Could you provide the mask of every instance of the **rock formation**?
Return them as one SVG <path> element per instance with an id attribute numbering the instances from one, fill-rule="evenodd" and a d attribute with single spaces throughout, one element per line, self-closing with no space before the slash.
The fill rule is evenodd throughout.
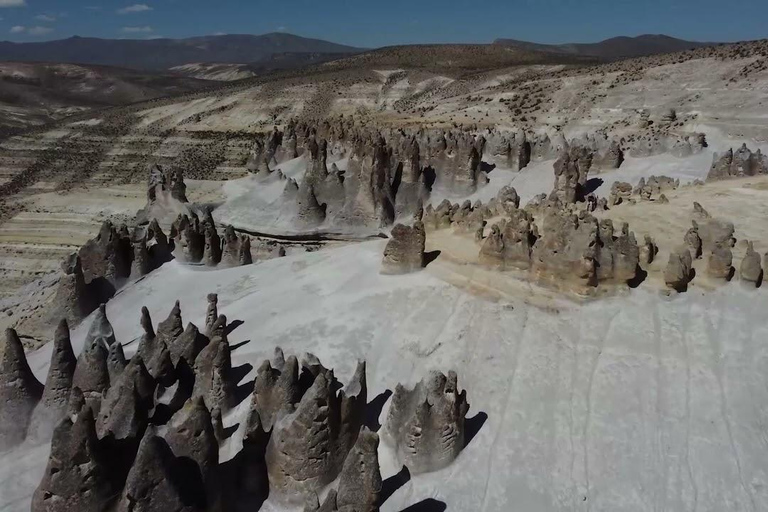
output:
<path id="1" fill-rule="evenodd" d="M 693 276 L 692 271 L 692 257 L 690 249 L 687 246 L 679 248 L 671 253 L 666 267 L 664 271 L 664 279 L 667 287 L 679 292 L 686 291 L 689 284 Z"/>
<path id="2" fill-rule="evenodd" d="M 94 319 L 89 328 L 85 338 L 85 343 L 86 345 L 97 338 L 102 338 L 109 347 L 116 342 L 114 330 L 106 315 L 106 304 L 101 304 L 98 308 Z"/>
<path id="3" fill-rule="evenodd" d="M 746 252 L 740 266 L 739 273 L 741 281 L 756 286 L 760 284 L 763 276 L 763 272 L 760 255 L 754 249 L 753 244 L 750 240 L 747 244 Z"/>
<path id="4" fill-rule="evenodd" d="M 72 386 L 80 389 L 84 396 L 87 404 L 94 406 L 98 409 L 98 405 L 110 384 L 107 360 L 108 356 L 108 351 L 106 343 L 102 338 L 95 338 L 85 345 L 77 360 Z"/>
<path id="5" fill-rule="evenodd" d="M 203 348 L 196 359 L 194 367 L 195 377 L 193 397 L 202 397 L 208 410 L 219 409 L 226 412 L 233 404 L 234 384 L 231 380 L 231 362 L 230 349 L 227 341 L 219 336 L 212 335 L 210 342 Z"/>
<path id="6" fill-rule="evenodd" d="M 272 429 L 276 416 L 284 409 L 290 409 L 298 403 L 301 398 L 301 390 L 299 386 L 299 376 L 298 361 L 295 356 L 290 356 L 287 360 L 283 359 L 282 351 L 277 347 L 274 365 L 269 361 L 264 361 L 257 371 L 254 391 L 251 404 L 251 410 L 257 412 L 260 424 L 268 431 Z M 246 427 L 248 431 L 252 427 Z"/>
<path id="7" fill-rule="evenodd" d="M 421 269 L 424 265 L 424 255 L 426 236 L 422 222 L 416 221 L 412 228 L 398 223 L 392 230 L 391 237 L 385 248 L 381 273 L 386 274 L 399 274 L 413 272 Z"/>
<path id="8" fill-rule="evenodd" d="M 205 510 L 205 500 L 195 499 L 194 492 L 201 489 L 195 487 L 194 479 L 190 481 L 184 481 L 184 471 L 164 439 L 157 436 L 153 429 L 147 429 L 139 447 L 135 461 L 130 471 L 117 507 L 117 512 L 146 512 L 160 510 L 179 512 L 195 512 Z"/>
<path id="9" fill-rule="evenodd" d="M 111 476 L 109 454 L 105 452 L 97 437 L 93 412 L 90 408 L 85 408 L 78 415 L 74 423 L 69 417 L 65 417 L 54 431 L 48 463 L 41 482 L 33 495 L 31 512 L 67 512 L 75 510 L 83 512 L 101 512 L 108 510 L 116 492 Z"/>
<path id="10" fill-rule="evenodd" d="M 730 279 L 734 272 L 732 265 L 733 259 L 732 252 L 729 246 L 723 245 L 717 245 L 710 253 L 708 259 L 707 272 L 710 277 L 721 279 Z"/>
<path id="11" fill-rule="evenodd" d="M 450 371 L 447 377 L 439 372 L 434 372 L 418 383 L 411 391 L 398 384 L 395 391 L 384 428 L 385 439 L 396 451 L 398 462 L 407 466 L 412 474 L 434 471 L 444 468 L 454 460 L 464 446 L 465 417 L 469 407 L 464 390 L 460 394 L 457 387 L 457 375 Z"/>
<path id="12" fill-rule="evenodd" d="M 713 162 L 707 177 L 707 181 L 719 180 L 737 177 L 761 175 L 762 174 L 768 174 L 768 155 L 763 155 L 759 149 L 754 153 L 747 148 L 745 143 L 736 152 L 730 149 L 722 155 L 714 154 L 713 158 Z"/>
<path id="13" fill-rule="evenodd" d="M 127 365 L 127 362 L 122 344 L 118 343 L 113 343 L 108 350 L 107 365 L 110 382 L 116 382 L 124 370 Z"/>
<path id="14" fill-rule="evenodd" d="M 75 252 L 62 262 L 62 272 L 51 309 L 53 317 L 65 318 L 74 326 L 91 313 L 96 306 L 88 286 L 85 282 L 80 257 Z"/>
<path id="15" fill-rule="evenodd" d="M 0 368 L 0 453 L 22 442 L 26 435 L 33 412 L 43 394 L 43 386 L 33 374 L 28 364 L 21 341 L 14 329 L 7 329 L 5 333 L 5 345 L 2 352 L 2 360 Z"/>
<path id="16" fill-rule="evenodd" d="M 150 315 L 146 307 L 142 307 L 141 314 L 141 323 L 144 333 L 138 346 L 137 353 L 143 360 L 150 374 L 155 379 L 163 383 L 168 385 L 173 382 L 175 378 L 174 369 L 169 349 L 165 341 L 155 333 Z M 175 312 L 171 312 L 172 319 Z M 178 319 L 180 322 L 180 315 Z"/>
<path id="17" fill-rule="evenodd" d="M 55 426 L 66 414 L 77 360 L 72 349 L 68 324 L 65 320 L 61 320 L 55 332 L 52 353 L 47 377 L 41 400 L 34 412 L 31 423 L 30 434 L 37 439 L 47 439 L 51 434 Z"/>
<path id="18" fill-rule="evenodd" d="M 367 398 L 365 375 L 365 363 L 360 363 L 351 381 L 337 394 L 337 384 L 332 371 L 325 370 L 320 364 L 304 367 L 313 374 L 317 373 L 311 386 L 296 406 L 285 408 L 275 421 L 265 455 L 269 474 L 270 494 L 274 491 L 281 500 L 299 501 L 334 480 L 342 469 L 343 462 L 356 440 L 362 424 Z"/>

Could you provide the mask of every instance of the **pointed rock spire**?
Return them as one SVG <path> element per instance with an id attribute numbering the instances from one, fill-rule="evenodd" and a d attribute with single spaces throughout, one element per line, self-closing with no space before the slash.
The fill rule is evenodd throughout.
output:
<path id="1" fill-rule="evenodd" d="M 156 337 L 164 342 L 169 346 L 173 343 L 175 339 L 179 337 L 184 331 L 183 323 L 181 314 L 180 301 L 177 300 L 174 305 L 167 319 L 159 323 L 157 328 Z"/>
<path id="2" fill-rule="evenodd" d="M 218 299 L 218 295 L 214 293 L 209 293 L 207 296 L 208 305 L 207 306 L 205 328 L 206 328 L 206 332 L 210 337 L 211 330 L 218 317 L 218 311 L 217 307 Z"/>
<path id="3" fill-rule="evenodd" d="M 287 361 L 284 361 L 280 368 L 273 368 L 269 361 L 264 361 L 257 371 L 251 405 L 251 409 L 258 412 L 259 421 L 267 431 L 271 430 L 277 413 L 286 408 L 291 408 L 301 400 L 301 391 L 299 384 L 298 359 L 294 356 L 290 356 Z"/>
<path id="4" fill-rule="evenodd" d="M 336 505 L 339 510 L 353 510 L 357 512 L 378 512 L 379 497 L 382 487 L 382 480 L 379 467 L 378 454 L 379 438 L 377 434 L 365 429 L 359 435 L 355 444 L 345 459 L 339 479 L 339 483 L 336 501 Z"/>
<path id="5" fill-rule="evenodd" d="M 33 410 L 41 399 L 43 392 L 43 386 L 33 374 L 28 364 L 21 341 L 14 329 L 6 329 L 5 344 L 0 365 L 0 451 L 4 451 L 22 442 L 26 436 Z"/>
<path id="6" fill-rule="evenodd" d="M 107 361 L 107 365 L 110 381 L 110 383 L 115 383 L 117 381 L 127 365 L 127 361 L 125 356 L 123 347 L 121 343 L 114 343 L 109 348 Z"/>
<path id="7" fill-rule="evenodd" d="M 174 367 L 171 359 L 170 352 L 166 344 L 160 337 L 155 334 L 147 307 L 142 307 L 142 312 L 141 323 L 145 333 L 142 337 L 137 350 L 137 354 L 141 357 L 145 364 L 147 369 L 154 379 L 166 384 L 170 385 L 175 378 L 174 373 Z"/>
<path id="8" fill-rule="evenodd" d="M 210 409 L 218 408 L 225 411 L 231 408 L 234 389 L 234 384 L 231 380 L 231 362 L 229 344 L 219 337 L 211 338 L 210 343 L 201 351 L 196 360 L 194 370 L 196 376 L 193 391 L 193 397 L 202 397 L 206 406 Z"/>
<path id="9" fill-rule="evenodd" d="M 108 347 L 116 341 L 114 330 L 106 315 L 106 304 L 101 304 L 98 308 L 94 319 L 86 335 L 85 341 L 85 345 L 88 345 L 94 338 L 102 338 Z"/>
<path id="10" fill-rule="evenodd" d="M 57 328 L 55 333 L 52 354 L 44 391 L 40 403 L 35 410 L 31 423 L 30 434 L 39 439 L 47 439 L 51 434 L 55 425 L 66 413 L 72 386 L 73 377 L 77 361 L 72 349 L 68 325 L 65 319 L 62 319 Z"/>
<path id="11" fill-rule="evenodd" d="M 169 347 L 172 362 L 175 366 L 179 364 L 180 360 L 185 360 L 190 367 L 194 366 L 194 363 L 198 355 L 209 342 L 208 338 L 199 332 L 198 328 L 194 324 L 190 322 L 182 334 L 175 339 Z"/>
<path id="12" fill-rule="evenodd" d="M 85 346 L 78 358 L 73 378 L 73 386 L 80 388 L 84 395 L 87 403 L 93 404 L 99 401 L 109 386 L 109 377 L 107 361 L 108 355 L 108 350 L 106 346 L 106 342 L 101 338 L 93 338 Z"/>
<path id="13" fill-rule="evenodd" d="M 74 422 L 69 418 L 65 418 L 56 428 L 54 432 L 48 464 L 41 482 L 34 494 L 31 508 L 32 512 L 55 512 L 75 510 L 82 512 L 102 512 L 108 509 L 116 491 L 109 478 L 110 472 L 108 457 L 104 452 L 97 438 L 93 411 L 89 408 L 84 408 L 79 414 Z"/>
<path id="14" fill-rule="evenodd" d="M 199 506 L 189 505 L 188 496 L 183 492 L 183 488 L 189 488 L 195 485 L 193 481 L 182 484 L 179 466 L 170 448 L 164 439 L 156 435 L 154 429 L 149 428 L 144 435 L 139 447 L 134 463 L 128 474 L 127 480 L 117 507 L 117 512 L 132 512 L 160 510 L 192 512 L 203 509 Z"/>
<path id="15" fill-rule="evenodd" d="M 124 372 L 122 377 L 107 391 L 100 407 L 97 424 L 97 431 L 101 438 L 110 435 L 115 439 L 120 440 L 140 438 L 147 426 L 148 412 L 143 402 L 145 402 L 139 394 L 136 381 L 132 375 Z"/>

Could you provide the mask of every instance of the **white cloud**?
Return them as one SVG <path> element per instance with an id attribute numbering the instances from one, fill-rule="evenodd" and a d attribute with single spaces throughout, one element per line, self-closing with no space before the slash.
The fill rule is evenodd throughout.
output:
<path id="1" fill-rule="evenodd" d="M 45 22 L 52 22 L 56 21 L 57 18 L 55 16 L 44 14 L 39 15 L 35 16 L 35 19 Z"/>
<path id="2" fill-rule="evenodd" d="M 153 28 L 149 26 L 129 26 L 125 27 L 122 27 L 122 32 L 127 33 L 148 33 L 153 32 Z"/>
<path id="3" fill-rule="evenodd" d="M 146 4 L 134 4 L 124 8 L 118 9 L 117 12 L 119 14 L 125 14 L 143 12 L 150 11 L 154 9 Z"/>
<path id="4" fill-rule="evenodd" d="M 10 33 L 15 34 L 17 34 L 22 33 L 26 31 L 26 27 L 18 25 L 17 26 L 13 26 L 10 30 Z"/>
<path id="5" fill-rule="evenodd" d="M 11 7 L 19 7 L 26 6 L 26 0 L 0 0 L 0 8 Z"/>
<path id="6" fill-rule="evenodd" d="M 34 36 L 44 35 L 49 33 L 53 31 L 53 29 L 48 27 L 39 26 L 35 26 L 27 29 L 27 33 Z"/>

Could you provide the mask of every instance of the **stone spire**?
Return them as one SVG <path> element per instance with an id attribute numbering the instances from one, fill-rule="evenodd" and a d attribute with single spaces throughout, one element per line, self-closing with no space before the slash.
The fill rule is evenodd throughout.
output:
<path id="1" fill-rule="evenodd" d="M 66 413 L 72 386 L 73 377 L 77 361 L 71 346 L 69 328 L 66 320 L 62 319 L 55 332 L 53 347 L 49 369 L 41 401 L 35 411 L 32 421 L 35 437 L 46 440 L 52 432 L 55 425 Z"/>
<path id="2" fill-rule="evenodd" d="M 0 452 L 21 443 L 25 438 L 33 411 L 43 395 L 43 386 L 33 374 L 28 364 L 21 341 L 14 329 L 6 329 L 5 344 L 0 365 L 0 413 Z"/>
<path id="3" fill-rule="evenodd" d="M 85 345 L 88 345 L 94 338 L 102 338 L 108 347 L 116 341 L 114 330 L 106 315 L 106 304 L 101 304 L 98 308 L 94 319 L 86 335 L 85 341 Z"/>

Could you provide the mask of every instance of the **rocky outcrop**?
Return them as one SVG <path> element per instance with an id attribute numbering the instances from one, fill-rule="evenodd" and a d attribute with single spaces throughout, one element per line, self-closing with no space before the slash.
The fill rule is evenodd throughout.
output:
<path id="1" fill-rule="evenodd" d="M 623 182 L 614 182 L 612 185 L 608 202 L 609 207 L 629 202 L 631 201 L 632 191 L 632 187 L 629 183 Z"/>
<path id="2" fill-rule="evenodd" d="M 753 153 L 744 143 L 736 152 L 730 149 L 722 155 L 714 154 L 713 158 L 713 162 L 707 177 L 707 181 L 711 181 L 738 177 L 768 174 L 768 155 L 763 155 L 759 149 Z"/>
<path id="3" fill-rule="evenodd" d="M 202 397 L 206 406 L 209 410 L 218 409 L 225 411 L 229 410 L 233 404 L 234 384 L 231 379 L 232 368 L 231 363 L 230 348 L 226 340 L 215 334 L 216 330 L 214 325 L 210 341 L 200 353 L 196 359 L 194 367 L 195 377 L 193 397 Z"/>
<path id="4" fill-rule="evenodd" d="M 412 227 L 398 224 L 392 229 L 391 237 L 385 248 L 381 272 L 383 274 L 400 274 L 413 272 L 421 269 L 424 265 L 424 255 L 426 236 L 422 222 L 416 221 Z"/>
<path id="5" fill-rule="evenodd" d="M 170 352 L 164 339 L 156 335 L 148 309 L 142 306 L 141 315 L 141 323 L 144 333 L 138 346 L 137 353 L 144 362 L 150 374 L 156 380 L 165 384 L 169 385 L 175 380 L 174 367 L 171 358 Z M 175 314 L 171 312 L 171 318 Z"/>
<path id="6" fill-rule="evenodd" d="M 107 346 L 110 346 L 116 342 L 114 330 L 106 315 L 106 304 L 101 304 L 98 308 L 91 324 L 86 334 L 85 341 L 85 345 L 90 344 L 94 339 L 99 338 L 103 339 Z"/>
<path id="7" fill-rule="evenodd" d="M 451 372 L 446 376 L 439 372 L 431 372 L 429 377 L 419 382 L 413 389 L 409 390 L 398 384 L 395 390 L 385 425 L 384 438 L 396 452 L 398 462 L 407 466 L 412 474 L 434 471 L 444 468 L 454 460 L 464 446 L 465 417 L 469 407 L 466 398 L 466 393 L 458 391 L 456 374 Z"/>
<path id="8" fill-rule="evenodd" d="M 181 213 L 172 225 L 170 235 L 174 242 L 173 256 L 180 262 L 194 263 L 198 263 L 203 259 L 205 247 L 205 241 L 204 226 L 201 226 L 199 219 L 193 212 L 190 216 Z"/>
<path id="9" fill-rule="evenodd" d="M 314 376 L 314 381 L 297 405 L 283 410 L 274 424 L 265 457 L 269 473 L 270 495 L 274 492 L 279 500 L 299 502 L 335 479 L 339 474 L 346 457 L 356 440 L 362 425 L 367 396 L 364 363 L 359 364 L 354 377 L 341 391 L 337 392 L 338 384 L 332 372 L 324 369 L 319 363 L 304 367 Z"/>
<path id="10" fill-rule="evenodd" d="M 718 279 L 725 279 L 730 280 L 733 274 L 734 270 L 732 266 L 733 259 L 732 252 L 729 246 L 721 245 L 717 245 L 710 253 L 707 262 L 707 272 L 709 276 Z"/>
<path id="11" fill-rule="evenodd" d="M 77 360 L 72 349 L 68 324 L 65 320 L 61 320 L 55 332 L 52 353 L 47 377 L 44 390 L 39 404 L 35 410 L 31 422 L 30 435 L 37 439 L 47 439 L 52 433 L 55 426 L 66 414 Z"/>
<path id="12" fill-rule="evenodd" d="M 194 479 L 185 482 L 185 472 L 164 439 L 156 435 L 153 429 L 147 429 L 139 447 L 134 463 L 129 473 L 119 502 L 116 509 L 117 512 L 146 512 L 160 510 L 179 512 L 196 512 L 205 510 L 205 501 L 196 496 Z"/>
<path id="13" fill-rule="evenodd" d="M 692 263 L 693 259 L 689 248 L 686 246 L 677 249 L 670 254 L 669 259 L 664 271 L 664 279 L 667 287 L 679 292 L 683 292 L 687 290 L 688 285 L 693 277 L 693 271 Z"/>
<path id="14" fill-rule="evenodd" d="M 281 349 L 277 348 L 274 362 L 264 361 L 257 371 L 254 391 L 251 403 L 251 411 L 258 412 L 258 420 L 265 430 L 271 430 L 278 413 L 284 409 L 291 409 L 300 401 L 302 393 L 299 384 L 299 377 L 298 360 L 294 355 L 285 360 Z M 246 429 L 250 430 L 255 427 L 250 425 L 250 420 Z"/>
<path id="15" fill-rule="evenodd" d="M 742 282 L 757 286 L 761 283 L 763 276 L 763 270 L 761 264 L 761 256 L 754 250 L 753 243 L 754 242 L 748 241 L 745 255 L 740 265 L 739 271 L 739 275 Z"/>
<path id="16" fill-rule="evenodd" d="M 7 450 L 12 447 L 21 443 L 25 438 L 33 412 L 43 394 L 43 386 L 33 374 L 28 364 L 21 342 L 15 330 L 7 329 L 5 333 L 5 345 L 2 352 L 2 359 L 0 367 L 0 452 Z"/>
<path id="17" fill-rule="evenodd" d="M 137 378 L 146 378 L 146 375 L 139 377 L 132 367 L 131 372 L 124 372 L 118 380 L 114 382 L 105 394 L 100 407 L 97 419 L 97 431 L 100 437 L 110 436 L 115 439 L 120 440 L 132 439 L 137 440 L 141 438 L 147 426 L 149 411 L 151 407 L 151 397 L 143 397 L 138 387 Z M 142 367 L 136 367 L 140 372 Z"/>
<path id="18" fill-rule="evenodd" d="M 347 456 L 340 475 L 336 503 L 339 511 L 350 510 L 361 512 L 375 512 L 379 510 L 379 498 L 382 487 L 382 480 L 379 467 L 378 454 L 379 439 L 378 435 L 364 428 L 357 437 L 357 441 Z"/>
<path id="19" fill-rule="evenodd" d="M 666 176 L 654 176 L 652 175 L 646 180 L 643 176 L 634 189 L 632 194 L 640 196 L 641 199 L 646 200 L 650 200 L 654 199 L 659 201 L 664 194 L 662 193 L 668 191 L 677 189 L 679 186 L 679 179 L 673 179 Z"/>
<path id="20" fill-rule="evenodd" d="M 66 318 L 72 325 L 76 325 L 93 311 L 97 304 L 92 293 L 85 281 L 80 258 L 77 254 L 73 252 L 62 264 L 62 274 L 59 280 L 51 310 L 53 317 Z"/>
<path id="21" fill-rule="evenodd" d="M 110 382 L 116 382 L 124 370 L 127 365 L 127 362 L 122 344 L 118 343 L 114 343 L 109 347 L 107 361 L 107 365 Z"/>
<path id="22" fill-rule="evenodd" d="M 133 251 L 131 240 L 126 227 L 115 228 L 108 219 L 102 225 L 97 237 L 90 240 L 80 248 L 78 252 L 82 265 L 85 282 L 89 283 L 102 278 L 109 282 L 113 287 L 118 288 L 130 276 Z"/>
<path id="23" fill-rule="evenodd" d="M 103 396 L 110 384 L 107 360 L 108 356 L 108 350 L 105 340 L 99 338 L 95 338 L 85 345 L 83 350 L 78 357 L 73 379 L 73 387 L 79 388 L 82 392 L 85 398 L 87 404 L 94 406 L 97 410 Z"/>
<path id="24" fill-rule="evenodd" d="M 66 416 L 54 430 L 49 458 L 42 480 L 33 496 L 31 508 L 32 512 L 67 512 L 75 510 L 85 512 L 102 512 L 109 509 L 117 491 L 111 479 L 110 457 L 101 445 L 97 437 L 93 412 L 90 408 L 85 408 L 77 416 L 75 422 Z"/>
<path id="25" fill-rule="evenodd" d="M 555 178 L 553 190 L 549 197 L 552 199 L 557 198 L 561 203 L 570 204 L 584 200 L 585 195 L 584 188 L 586 184 L 588 173 L 592 164 L 592 153 L 585 148 L 581 147 L 573 147 L 568 152 L 563 152 L 554 165 L 554 170 Z"/>

